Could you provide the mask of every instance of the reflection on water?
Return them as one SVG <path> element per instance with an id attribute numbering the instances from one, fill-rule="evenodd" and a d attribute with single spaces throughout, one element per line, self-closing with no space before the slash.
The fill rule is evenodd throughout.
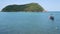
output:
<path id="1" fill-rule="evenodd" d="M 59 16 L 60 18 L 60 13 L 59 12 L 55 13 L 56 12 L 0 12 L 0 34 L 60 34 L 60 19 Z M 52 21 L 49 19 L 49 17 L 51 13 L 53 13 L 53 15 L 55 19 L 56 20 Z"/>

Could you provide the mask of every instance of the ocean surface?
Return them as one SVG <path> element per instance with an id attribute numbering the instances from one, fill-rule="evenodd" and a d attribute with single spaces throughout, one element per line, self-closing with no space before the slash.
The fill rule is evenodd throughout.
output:
<path id="1" fill-rule="evenodd" d="M 60 34 L 60 12 L 0 12 L 0 34 Z M 49 17 L 50 15 L 51 17 L 51 13 L 53 17 L 54 15 L 54 21 L 50 20 Z"/>

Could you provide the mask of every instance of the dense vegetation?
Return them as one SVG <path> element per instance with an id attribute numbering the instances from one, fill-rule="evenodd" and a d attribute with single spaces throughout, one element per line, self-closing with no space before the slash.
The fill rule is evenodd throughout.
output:
<path id="1" fill-rule="evenodd" d="M 42 8 L 39 4 L 35 3 L 30 3 L 30 4 L 18 5 L 9 5 L 2 9 L 3 12 L 12 12 L 15 11 L 13 12 L 22 11 L 33 12 L 43 12 L 44 11 L 43 6 Z"/>

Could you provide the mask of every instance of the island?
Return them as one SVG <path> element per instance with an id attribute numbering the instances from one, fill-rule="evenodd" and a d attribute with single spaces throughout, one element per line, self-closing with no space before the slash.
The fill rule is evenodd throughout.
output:
<path id="1" fill-rule="evenodd" d="M 9 5 L 3 8 L 2 11 L 3 12 L 25 12 L 23 11 L 28 12 L 43 12 L 44 10 L 44 8 L 40 5 L 37 3 L 28 3 L 30 4 L 19 5 L 13 4 L 15 5 Z"/>

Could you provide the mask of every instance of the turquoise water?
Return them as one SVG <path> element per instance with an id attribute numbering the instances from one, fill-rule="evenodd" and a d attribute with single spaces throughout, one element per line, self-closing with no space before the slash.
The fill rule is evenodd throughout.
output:
<path id="1" fill-rule="evenodd" d="M 0 34 L 60 34 L 60 12 L 0 12 Z M 49 19 L 50 14 L 53 14 L 54 17 L 56 19 L 53 21 Z"/>

